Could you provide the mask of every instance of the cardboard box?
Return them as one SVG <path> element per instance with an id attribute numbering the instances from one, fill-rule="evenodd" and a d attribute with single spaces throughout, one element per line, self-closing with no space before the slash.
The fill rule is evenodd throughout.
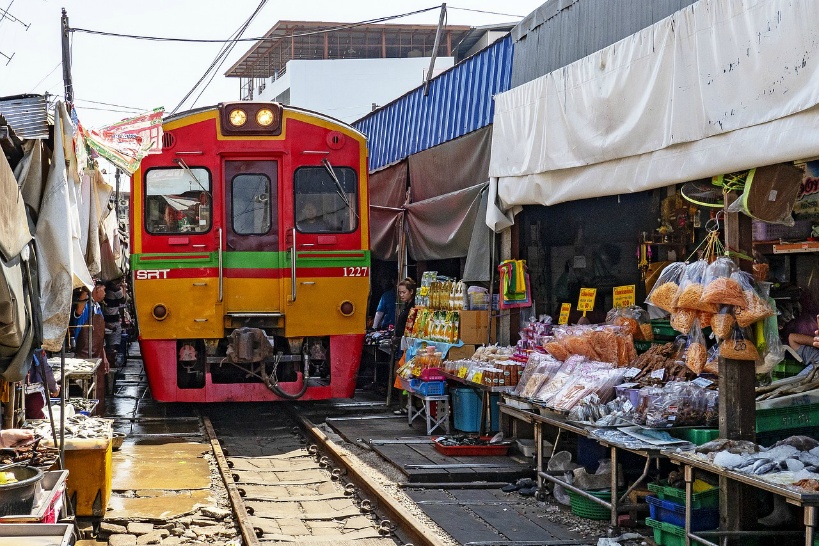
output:
<path id="1" fill-rule="evenodd" d="M 481 345 L 486 344 L 489 338 L 490 314 L 489 310 L 483 311 L 467 311 L 463 310 L 459 311 L 460 319 L 460 331 L 459 338 L 465 344 L 472 344 Z M 493 323 L 492 334 L 492 339 L 494 340 L 495 335 Z"/>
<path id="2" fill-rule="evenodd" d="M 447 360 L 458 360 L 467 359 L 471 358 L 474 354 L 476 350 L 477 346 L 473 344 L 466 344 L 460 347 L 454 347 L 450 348 L 447 354 Z"/>

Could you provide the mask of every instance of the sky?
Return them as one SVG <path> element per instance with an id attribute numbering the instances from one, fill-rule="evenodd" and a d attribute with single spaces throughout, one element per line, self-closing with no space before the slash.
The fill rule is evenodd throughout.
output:
<path id="1" fill-rule="evenodd" d="M 13 17 L 0 20 L 0 97 L 27 93 L 63 95 L 60 21 L 62 8 L 66 8 L 70 27 L 134 35 L 206 39 L 226 39 L 250 17 L 263 0 L 142 0 L 136 3 L 117 0 L 0 0 L 0 17 L 6 12 Z M 139 111 L 162 107 L 168 112 L 174 109 L 205 73 L 220 49 L 221 44 L 181 43 L 138 40 L 74 32 L 71 37 L 72 71 L 76 107 L 80 121 L 87 127 L 100 127 L 134 115 Z M 306 0 L 285 2 L 268 0 L 243 35 L 248 38 L 262 36 L 279 20 L 355 22 L 435 7 L 433 0 L 344 0 Z M 455 4 L 447 3 L 448 24 L 478 26 L 499 23 L 515 23 L 541 5 L 546 0 L 456 0 Z M 179 110 L 239 99 L 239 79 L 223 77 L 223 73 L 252 46 L 253 42 L 240 42 L 235 47 L 210 84 L 194 105 L 193 99 L 202 91 L 200 86 Z M 437 10 L 389 21 L 393 23 L 437 24 L 441 12 Z M 477 12 L 466 9 L 499 12 L 504 15 Z"/>

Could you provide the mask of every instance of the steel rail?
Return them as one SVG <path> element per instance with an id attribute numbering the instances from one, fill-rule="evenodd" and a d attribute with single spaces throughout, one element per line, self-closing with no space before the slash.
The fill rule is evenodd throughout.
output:
<path id="1" fill-rule="evenodd" d="M 343 467 L 352 483 L 361 490 L 362 494 L 376 501 L 378 510 L 384 514 L 409 540 L 414 546 L 445 546 L 444 542 L 436 537 L 425 534 L 426 526 L 397 501 L 382 487 L 369 479 L 361 473 L 347 454 L 310 421 L 305 417 L 292 412 L 294 418 L 298 420 L 303 428 L 322 449 L 326 450 L 330 457 Z"/>
<path id="2" fill-rule="evenodd" d="M 245 546 L 261 546 L 254 527 L 248 516 L 246 507 L 233 480 L 230 468 L 224 454 L 212 424 L 208 417 L 203 415 L 202 420 L 209 441 L 221 476 L 229 496 L 240 530 Z"/>

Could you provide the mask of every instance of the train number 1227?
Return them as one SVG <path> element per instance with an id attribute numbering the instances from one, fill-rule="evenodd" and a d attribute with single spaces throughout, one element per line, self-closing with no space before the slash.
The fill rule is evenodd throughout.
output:
<path id="1" fill-rule="evenodd" d="M 343 276 L 346 277 L 364 277 L 368 276 L 368 267 L 344 267 L 343 270 L 344 271 Z"/>

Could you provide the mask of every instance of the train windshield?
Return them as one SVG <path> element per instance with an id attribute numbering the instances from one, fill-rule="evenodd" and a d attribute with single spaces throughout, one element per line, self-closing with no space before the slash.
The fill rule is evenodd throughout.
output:
<path id="1" fill-rule="evenodd" d="M 149 170 L 145 177 L 145 225 L 148 232 L 154 234 L 185 233 L 205 233 L 211 228 L 211 210 L 212 206 L 210 173 L 204 168 L 175 168 L 157 168 Z"/>
<path id="2" fill-rule="evenodd" d="M 326 168 L 322 167 L 303 167 L 294 172 L 294 196 L 296 227 L 301 233 L 349 233 L 355 231 L 358 226 L 357 176 L 354 169 L 347 167 L 332 167 L 338 181 L 335 181 Z"/>

